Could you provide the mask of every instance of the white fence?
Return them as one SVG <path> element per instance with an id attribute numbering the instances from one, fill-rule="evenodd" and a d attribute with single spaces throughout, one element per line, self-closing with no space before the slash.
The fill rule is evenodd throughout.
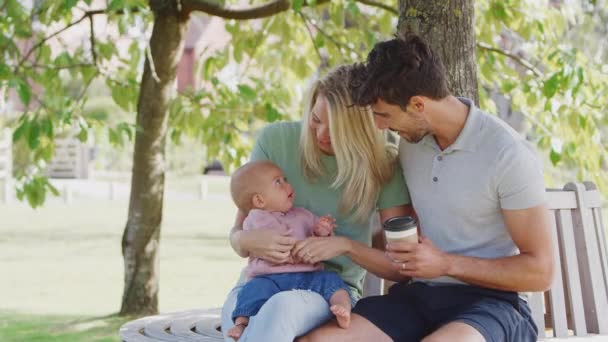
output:
<path id="1" fill-rule="evenodd" d="M 0 130 L 0 182 L 2 185 L 0 197 L 2 201 L 7 202 L 11 200 L 12 166 L 12 135 L 10 129 Z"/>
<path id="2" fill-rule="evenodd" d="M 129 200 L 131 187 L 130 182 L 123 177 L 110 178 L 104 177 L 96 179 L 65 179 L 53 178 L 49 179 L 50 183 L 60 191 L 60 198 L 49 197 L 48 200 L 61 200 L 66 204 L 80 200 L 123 201 Z M 199 177 L 192 177 L 185 181 L 174 176 L 166 180 L 165 187 L 165 200 L 176 201 L 221 201 L 232 202 L 229 187 L 230 177 L 213 175 L 203 175 Z"/>

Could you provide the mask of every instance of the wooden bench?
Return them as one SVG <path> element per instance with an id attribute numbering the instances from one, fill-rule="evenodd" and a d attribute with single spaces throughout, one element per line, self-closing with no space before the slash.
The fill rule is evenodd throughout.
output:
<path id="1" fill-rule="evenodd" d="M 540 329 L 539 338 L 554 341 L 565 339 L 569 341 L 608 341 L 608 267 L 606 243 L 606 233 L 602 224 L 601 209 L 601 195 L 592 182 L 568 183 L 562 190 L 548 189 L 547 195 L 554 235 L 555 254 L 557 270 L 554 282 L 550 290 L 544 293 L 534 293 L 529 296 L 534 319 Z M 129 342 L 164 341 L 221 341 L 220 324 L 220 309 L 185 311 L 143 318 L 125 324 L 120 330 L 121 340 Z M 369 275 L 366 279 L 365 294 L 370 295 L 382 293 L 382 281 Z"/>

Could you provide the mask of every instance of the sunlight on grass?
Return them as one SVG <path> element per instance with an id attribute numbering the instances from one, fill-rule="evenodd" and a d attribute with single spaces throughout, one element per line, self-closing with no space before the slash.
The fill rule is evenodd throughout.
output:
<path id="1" fill-rule="evenodd" d="M 54 342 L 87 342 L 120 341 L 117 332 L 120 326 L 132 318 L 128 317 L 104 316 L 106 317 L 84 317 L 53 315 L 34 315 L 18 314 L 10 312 L 0 312 L 0 341 L 7 342 L 20 342 L 24 341 L 33 342 L 37 341 Z"/>
<path id="2" fill-rule="evenodd" d="M 0 310 L 32 314 L 91 315 L 107 315 L 119 311 L 123 284 L 123 264 L 120 244 L 127 213 L 127 203 L 123 202 L 80 202 L 69 205 L 51 203 L 35 211 L 22 204 L 0 205 L 0 215 L 2 222 L 0 229 L 0 267 L 7 276 L 0 283 Z M 216 307 L 221 305 L 225 296 L 238 277 L 239 270 L 246 263 L 231 250 L 227 237 L 234 215 L 234 208 L 228 200 L 167 202 L 165 206 L 164 221 L 161 233 L 160 258 L 160 310 L 164 312 L 192 308 Z"/>

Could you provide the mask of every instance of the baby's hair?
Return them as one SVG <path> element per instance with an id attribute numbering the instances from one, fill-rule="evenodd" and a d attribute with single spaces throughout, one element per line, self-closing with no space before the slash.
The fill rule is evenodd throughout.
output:
<path id="1" fill-rule="evenodd" d="M 278 166 L 270 161 L 265 160 L 261 161 L 252 161 L 245 164 L 236 170 L 231 177 L 230 188 L 232 198 L 237 207 L 246 214 L 253 208 L 253 196 L 261 191 L 260 177 L 264 175 L 266 170 L 270 167 L 275 168 L 279 168 Z"/>

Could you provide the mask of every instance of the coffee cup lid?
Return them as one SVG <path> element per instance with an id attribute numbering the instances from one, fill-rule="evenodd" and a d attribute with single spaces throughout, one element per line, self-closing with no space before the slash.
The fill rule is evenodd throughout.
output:
<path id="1" fill-rule="evenodd" d="M 417 227 L 417 223 L 415 219 L 411 216 L 397 216 L 399 217 L 394 217 L 387 220 L 383 223 L 383 229 L 390 231 L 400 231 L 407 230 L 412 228 Z"/>

